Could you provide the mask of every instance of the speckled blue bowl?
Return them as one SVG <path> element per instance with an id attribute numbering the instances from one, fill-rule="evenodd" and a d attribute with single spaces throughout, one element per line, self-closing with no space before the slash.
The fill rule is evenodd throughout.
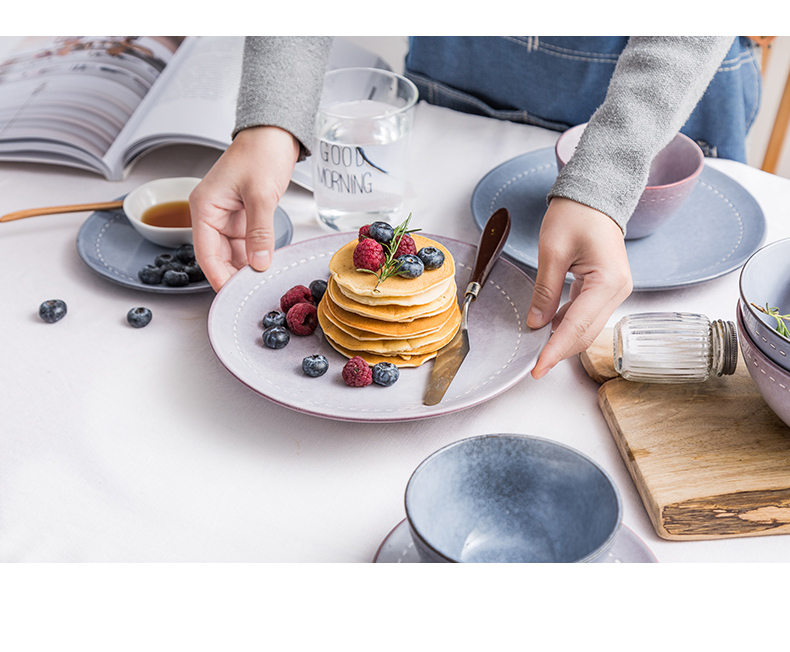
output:
<path id="1" fill-rule="evenodd" d="M 512 434 L 489 434 L 462 440 L 436 451 L 419 465 L 408 482 L 405 494 L 407 521 L 418 553 L 424 562 L 589 562 L 604 554 L 615 538 L 621 521 L 622 509 L 619 494 L 611 478 L 597 463 L 578 451 L 551 440 Z"/>
<path id="2" fill-rule="evenodd" d="M 790 426 L 790 371 L 779 366 L 759 348 L 745 325 L 744 312 L 739 305 L 736 315 L 739 334 L 739 343 L 745 365 L 751 377 L 764 400 L 773 411 L 786 425 Z"/>

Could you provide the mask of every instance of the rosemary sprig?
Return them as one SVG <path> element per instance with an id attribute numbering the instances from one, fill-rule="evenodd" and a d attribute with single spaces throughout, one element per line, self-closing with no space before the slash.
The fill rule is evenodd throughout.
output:
<path id="1" fill-rule="evenodd" d="M 771 308 L 766 302 L 765 308 L 753 303 L 750 304 L 758 310 L 766 314 L 775 318 L 777 322 L 775 329 L 782 335 L 790 339 L 790 330 L 785 322 L 790 320 L 790 314 L 786 315 L 779 315 L 779 309 L 775 307 Z"/>
<path id="2" fill-rule="evenodd" d="M 397 275 L 402 262 L 394 258 L 404 234 L 405 235 L 419 231 L 422 229 L 408 229 L 408 225 L 412 215 L 410 212 L 405 221 L 394 228 L 393 236 L 389 242 L 383 245 L 385 253 L 385 261 L 381 268 L 377 271 L 362 268 L 358 268 L 356 271 L 374 274 L 378 280 L 373 290 L 378 292 L 378 286 L 390 277 Z"/>

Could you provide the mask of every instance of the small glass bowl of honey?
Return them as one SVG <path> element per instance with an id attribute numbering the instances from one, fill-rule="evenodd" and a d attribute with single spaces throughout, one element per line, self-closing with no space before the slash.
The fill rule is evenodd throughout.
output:
<path id="1" fill-rule="evenodd" d="M 164 247 L 175 248 L 184 244 L 192 244 L 192 228 L 188 202 L 189 194 L 202 179 L 190 177 L 176 177 L 159 179 L 148 182 L 131 191 L 124 199 L 123 210 L 131 224 L 143 238 Z"/>

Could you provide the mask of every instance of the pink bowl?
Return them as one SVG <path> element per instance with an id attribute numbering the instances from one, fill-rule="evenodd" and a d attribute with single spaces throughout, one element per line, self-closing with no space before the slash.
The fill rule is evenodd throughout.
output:
<path id="1" fill-rule="evenodd" d="M 694 141 L 679 132 L 672 141 L 656 155 L 651 165 L 647 184 L 627 225 L 626 240 L 633 240 L 648 236 L 654 232 L 677 212 L 696 186 L 697 179 L 704 166 L 704 155 L 701 149 Z M 555 145 L 555 155 L 559 171 L 562 169 L 574 153 L 586 125 L 586 123 L 571 128 L 562 134 Z"/>
<path id="2" fill-rule="evenodd" d="M 749 373 L 763 398 L 769 406 L 784 423 L 790 426 L 790 372 L 780 367 L 770 360 L 754 343 L 744 325 L 741 306 L 736 311 L 740 346 L 744 361 Z"/>

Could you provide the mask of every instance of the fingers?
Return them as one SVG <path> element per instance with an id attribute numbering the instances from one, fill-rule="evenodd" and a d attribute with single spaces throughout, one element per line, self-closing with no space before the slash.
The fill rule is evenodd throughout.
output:
<path id="1" fill-rule="evenodd" d="M 606 325 L 610 317 L 630 292 L 627 286 L 614 290 L 611 285 L 600 284 L 591 288 L 589 282 L 587 287 L 583 286 L 578 296 L 563 306 L 555 318 L 556 328 L 540 355 L 531 373 L 534 379 L 542 378 L 558 363 L 589 348 Z"/>
<path id="2" fill-rule="evenodd" d="M 230 273 L 227 269 L 221 253 L 223 246 L 222 237 L 213 224 L 228 211 L 216 207 L 208 200 L 203 198 L 203 188 L 199 185 L 189 197 L 190 212 L 192 220 L 193 242 L 196 259 L 201 269 L 214 290 L 218 291 L 230 277 Z"/>
<path id="3" fill-rule="evenodd" d="M 265 271 L 271 265 L 275 240 L 273 216 L 280 198 L 288 187 L 292 171 L 300 152 L 300 144 L 290 133 L 277 127 L 262 126 L 248 128 L 240 132 L 190 196 L 190 207 L 193 225 L 193 241 L 196 257 L 213 288 L 217 291 L 239 269 L 248 264 L 257 271 Z"/>
<path id="4" fill-rule="evenodd" d="M 570 200 L 555 198 L 551 203 L 542 223 L 539 242 L 539 262 L 535 288 L 527 321 L 528 327 L 539 328 L 552 321 L 555 330 L 540 355 L 531 373 L 534 378 L 540 379 L 559 362 L 588 348 L 617 308 L 630 295 L 632 284 L 626 251 L 620 227 L 605 214 Z M 569 272 L 576 278 L 571 286 L 569 302 L 558 309 L 565 279 Z"/>
<path id="5" fill-rule="evenodd" d="M 566 275 L 571 262 L 557 256 L 546 255 L 544 259 L 539 261 L 535 285 L 527 318 L 527 326 L 534 329 L 542 327 L 549 322 L 557 311 L 561 298 Z"/>
<path id="6" fill-rule="evenodd" d="M 251 267 L 257 271 L 264 271 L 270 267 L 274 250 L 275 237 L 273 223 L 273 216 L 279 200 L 277 196 L 273 194 L 269 195 L 255 192 L 248 195 L 245 199 L 245 210 L 247 219 L 246 238 L 246 248 L 248 261 Z"/>

